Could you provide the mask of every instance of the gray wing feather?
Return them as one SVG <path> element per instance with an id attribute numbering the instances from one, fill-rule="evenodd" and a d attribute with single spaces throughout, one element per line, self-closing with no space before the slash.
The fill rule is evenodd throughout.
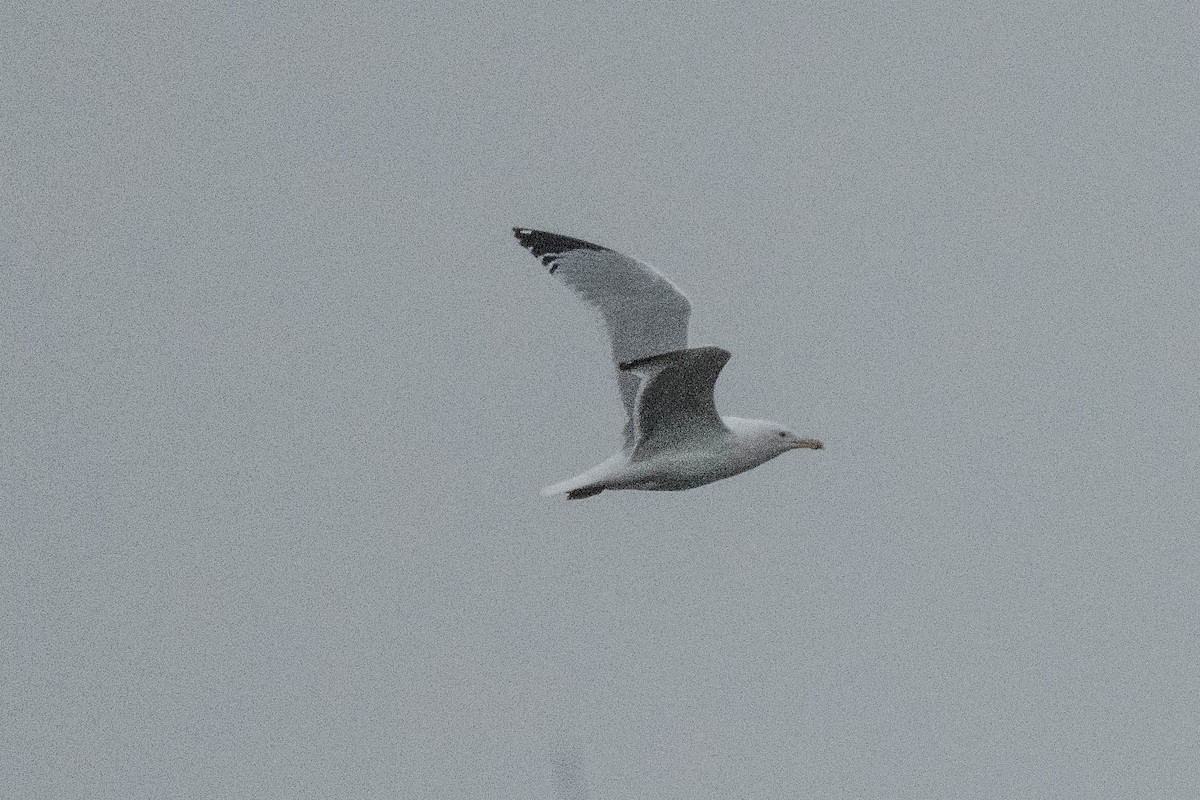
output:
<path id="1" fill-rule="evenodd" d="M 600 312 L 609 335 L 613 360 L 617 364 L 687 347 L 687 328 L 691 307 L 685 295 L 668 279 L 649 265 L 615 251 L 577 239 L 532 229 L 513 228 L 516 238 L 546 265 L 550 271 Z M 618 382 L 621 396 L 630 422 L 626 427 L 626 443 L 632 445 L 635 404 L 640 380 L 633 371 L 618 371 Z"/>
<path id="2" fill-rule="evenodd" d="M 641 460 L 663 449 L 707 433 L 716 433 L 728 431 L 715 408 L 714 387 L 720 372 L 731 356 L 729 351 L 716 347 L 703 347 L 670 352 L 620 364 L 620 370 L 640 374 L 643 383 L 636 399 L 633 461 Z"/>

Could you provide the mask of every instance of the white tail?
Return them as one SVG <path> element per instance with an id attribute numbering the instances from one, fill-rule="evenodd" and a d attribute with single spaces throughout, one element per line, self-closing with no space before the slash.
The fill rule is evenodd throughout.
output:
<path id="1" fill-rule="evenodd" d="M 585 487 L 589 482 L 587 473 L 582 474 L 547 486 L 540 490 L 540 494 L 545 497 L 549 497 L 570 492 Z"/>
<path id="2" fill-rule="evenodd" d="M 539 491 L 542 496 L 551 496 L 585 490 L 578 496 L 585 497 L 597 494 L 604 489 L 607 481 L 620 473 L 621 467 L 627 463 L 627 457 L 622 453 L 618 453 L 605 461 L 583 473 L 562 481 L 547 486 Z"/>

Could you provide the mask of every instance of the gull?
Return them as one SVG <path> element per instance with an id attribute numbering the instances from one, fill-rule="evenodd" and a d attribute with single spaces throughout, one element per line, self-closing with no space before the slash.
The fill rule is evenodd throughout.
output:
<path id="1" fill-rule="evenodd" d="M 575 238 L 516 226 L 513 231 L 519 243 L 601 314 L 608 333 L 620 391 L 627 417 L 622 450 L 591 469 L 542 489 L 543 496 L 563 494 L 572 500 L 595 496 L 606 490 L 676 491 L 697 487 L 744 472 L 795 448 L 823 449 L 820 440 L 800 437 L 782 425 L 771 421 L 718 415 L 714 399 L 714 384 L 732 354 L 719 346 L 687 348 L 687 328 L 692 305 L 675 284 L 651 266 L 613 250 Z"/>

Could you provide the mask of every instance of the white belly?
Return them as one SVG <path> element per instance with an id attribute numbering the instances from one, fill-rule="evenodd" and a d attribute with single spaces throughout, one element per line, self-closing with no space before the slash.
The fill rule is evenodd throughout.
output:
<path id="1" fill-rule="evenodd" d="M 677 452 L 659 454 L 645 461 L 627 462 L 606 481 L 608 487 L 614 489 L 635 489 L 657 491 L 675 491 L 697 487 L 741 473 L 763 463 L 764 459 L 750 457 L 730 447 L 714 450 L 685 450 Z"/>

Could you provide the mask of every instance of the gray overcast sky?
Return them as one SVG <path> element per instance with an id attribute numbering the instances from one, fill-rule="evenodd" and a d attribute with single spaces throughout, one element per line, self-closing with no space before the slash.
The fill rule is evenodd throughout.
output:
<path id="1" fill-rule="evenodd" d="M 702 3 L 695 6 L 349 3 L 334 6 L 118 2 L 101 5 L 17 4 L 6 16 L 0 90 L 2 406 L 0 485 L 0 782 L 13 797 L 820 798 L 1178 798 L 1199 795 L 1200 271 L 1200 79 L 1194 3 Z M 654 262 L 693 299 L 692 341 L 733 351 L 717 393 L 724 412 L 774 418 L 827 445 L 685 493 L 609 493 L 578 504 L 539 498 L 537 488 L 597 463 L 617 446 L 621 414 L 600 325 L 510 237 L 510 225 L 550 228 Z"/>

